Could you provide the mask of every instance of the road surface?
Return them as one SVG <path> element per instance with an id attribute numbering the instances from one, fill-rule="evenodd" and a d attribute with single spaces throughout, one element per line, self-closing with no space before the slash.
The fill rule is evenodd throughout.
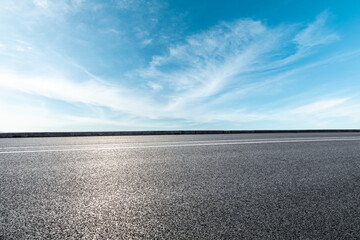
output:
<path id="1" fill-rule="evenodd" d="M 0 239 L 360 239 L 360 133 L 290 133 L 285 134 L 249 134 L 207 135 L 93 137 L 37 138 L 0 139 Z"/>

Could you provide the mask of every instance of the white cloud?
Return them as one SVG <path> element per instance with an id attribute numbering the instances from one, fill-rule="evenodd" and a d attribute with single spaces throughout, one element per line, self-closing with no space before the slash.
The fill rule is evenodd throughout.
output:
<path id="1" fill-rule="evenodd" d="M 15 50 L 19 52 L 23 52 L 27 50 L 22 46 L 20 45 L 15 45 Z"/>
<path id="2" fill-rule="evenodd" d="M 156 91 L 159 91 L 163 89 L 163 86 L 157 83 L 153 82 L 149 81 L 151 82 L 148 82 L 148 86 L 152 89 Z"/>
<path id="3" fill-rule="evenodd" d="M 323 100 L 319 101 L 303 106 L 296 108 L 292 111 L 293 113 L 300 114 L 314 114 L 323 113 L 323 112 L 338 106 L 347 101 L 348 101 L 348 98 L 338 98 L 340 99 L 335 99 Z"/>
<path id="4" fill-rule="evenodd" d="M 313 64 L 308 66 L 288 67 L 297 61 L 307 56 L 308 52 L 303 51 L 305 46 L 309 49 L 314 46 L 328 43 L 336 39 L 337 35 L 326 28 L 327 13 L 321 13 L 316 20 L 305 29 L 297 32 L 295 26 L 283 26 L 271 28 L 258 21 L 248 20 L 240 20 L 230 23 L 223 22 L 206 31 L 187 37 L 183 43 L 170 46 L 166 54 L 153 57 L 149 67 L 140 71 L 140 76 L 145 79 L 158 82 L 171 91 L 168 96 L 169 101 L 166 110 L 170 112 L 175 112 L 187 119 L 195 119 L 194 113 L 202 114 L 210 119 L 216 119 L 215 114 L 207 114 L 216 105 L 245 92 L 253 91 L 264 86 L 269 87 L 271 83 L 284 82 L 295 73 L 310 68 Z M 233 114 L 219 113 L 219 116 L 227 116 L 231 119 L 264 119 L 263 114 L 249 113 Z M 232 103 L 234 109 L 242 109 L 246 106 L 241 101 Z M 292 47 L 291 54 L 283 49 Z M 297 42 L 299 47 L 293 46 L 294 37 Z M 194 110 L 190 111 L 189 106 Z"/>
<path id="5" fill-rule="evenodd" d="M 141 42 L 141 46 L 144 47 L 145 47 L 152 43 L 152 39 L 145 39 Z"/>
<path id="6" fill-rule="evenodd" d="M 167 54 L 160 56 L 154 56 L 148 68 L 141 71 L 141 78 L 155 80 L 166 86 L 172 90 L 168 109 L 187 109 L 187 105 L 207 101 L 233 90 L 230 86 L 240 88 L 247 81 L 251 79 L 253 83 L 267 81 L 256 76 L 270 69 L 276 69 L 295 61 L 300 57 L 296 51 L 292 56 L 298 55 L 292 58 L 282 53 L 282 47 L 292 43 L 290 32 L 286 28 L 282 27 L 271 29 L 258 21 L 248 20 L 240 20 L 232 23 L 227 23 L 223 22 L 207 31 L 188 37 L 184 43 L 169 47 Z"/>
<path id="7" fill-rule="evenodd" d="M 2 87 L 16 90 L 31 94 L 43 96 L 54 99 L 75 103 L 77 102 L 92 105 L 106 107 L 119 111 L 122 111 L 132 115 L 148 117 L 150 118 L 155 117 L 158 111 L 156 103 L 142 95 L 131 90 L 96 81 L 76 82 L 63 78 L 47 76 L 48 77 L 31 77 L 18 75 L 12 72 L 0 70 L 0 86 Z M 149 106 L 145 108 L 144 106 Z"/>
<path id="8" fill-rule="evenodd" d="M 33 47 L 28 43 L 24 41 L 20 40 L 15 40 L 17 41 L 12 41 L 7 43 L 6 45 L 1 43 L 0 44 L 0 55 L 3 54 L 10 55 L 10 53 L 23 52 L 29 51 L 33 49 Z"/>
<path id="9" fill-rule="evenodd" d="M 317 16 L 316 21 L 308 25 L 307 28 L 302 31 L 296 35 L 294 39 L 296 43 L 303 47 L 312 47 L 317 45 L 329 43 L 331 42 L 339 39 L 339 36 L 336 34 L 327 29 L 326 25 L 326 21 L 328 17 L 328 13 L 327 12 L 323 12 L 323 13 Z"/>
<path id="10" fill-rule="evenodd" d="M 301 106 L 290 111 L 289 110 L 289 114 L 295 115 L 299 118 L 305 118 L 320 122 L 325 120 L 329 121 L 340 118 L 346 118 L 354 122 L 360 122 L 360 103 L 348 97 L 346 98 L 340 98 L 328 99 L 317 101 L 307 105 Z"/>
<path id="11" fill-rule="evenodd" d="M 198 122 L 207 123 L 220 122 L 224 123 L 228 122 L 236 125 L 247 126 L 247 124 L 254 124 L 256 127 L 256 122 L 260 121 L 270 123 L 270 129 L 283 129 L 328 128 L 358 128 L 358 124 L 360 124 L 360 102 L 355 99 L 353 100 L 349 97 L 342 97 L 344 98 L 321 99 L 323 100 L 314 101 L 309 104 L 299 106 L 293 109 L 288 107 L 269 110 L 270 109 L 264 109 L 261 111 L 254 109 L 240 109 L 231 111 L 221 110 L 215 111 L 210 111 L 203 114 L 199 114 L 195 115 L 193 120 Z"/>
<path id="12" fill-rule="evenodd" d="M 60 113 L 48 108 L 44 105 L 37 105 L 33 103 L 40 103 L 32 101 L 29 97 L 24 99 L 30 102 L 25 101 L 21 103 L 12 103 L 4 99 L 0 99 L 0 132 L 16 132 L 39 131 L 85 131 L 90 129 L 95 130 L 115 130 L 120 128 L 127 129 L 150 129 L 155 126 L 161 129 L 168 126 L 155 122 L 144 121 L 140 119 L 128 118 L 120 118 L 112 120 L 101 116 L 90 117 L 71 115 L 64 113 Z M 175 126 L 173 124 L 170 128 Z"/>
<path id="13" fill-rule="evenodd" d="M 46 0 L 33 0 L 33 3 L 37 6 L 43 8 L 47 8 L 48 6 L 48 1 Z"/>
<path id="14" fill-rule="evenodd" d="M 236 22 L 232 24 L 227 24 L 223 23 L 203 33 L 192 36 L 187 39 L 185 44 L 178 45 L 170 47 L 167 55 L 161 56 L 155 56 L 150 64 L 150 68 L 142 71 L 142 76 L 146 78 L 153 78 L 159 79 L 168 85 L 176 92 L 181 93 L 174 99 L 178 106 L 194 100 L 212 96 L 223 89 L 224 85 L 234 76 L 238 74 L 247 72 L 251 68 L 260 60 L 262 55 L 274 49 L 272 40 L 259 43 L 274 34 L 259 22 L 248 20 Z"/>

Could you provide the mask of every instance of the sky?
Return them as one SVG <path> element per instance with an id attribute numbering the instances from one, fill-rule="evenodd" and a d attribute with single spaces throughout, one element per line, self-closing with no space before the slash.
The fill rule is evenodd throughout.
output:
<path id="1" fill-rule="evenodd" d="M 47 131 L 175 130 L 212 129 L 343 129 L 360 128 L 360 1 L 286 0 L 263 1 L 221 0 L 168 0 L 112 0 L 106 1 L 84 0 L 0 0 L 0 132 Z"/>

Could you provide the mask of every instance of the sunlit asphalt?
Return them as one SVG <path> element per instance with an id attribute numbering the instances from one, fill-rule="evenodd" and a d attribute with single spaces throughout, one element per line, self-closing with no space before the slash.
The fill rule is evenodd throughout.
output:
<path id="1" fill-rule="evenodd" d="M 360 235 L 360 133 L 291 133 L 285 134 L 252 134 L 153 136 L 95 137 L 37 138 L 0 139 L 0 239 L 358 239 Z"/>

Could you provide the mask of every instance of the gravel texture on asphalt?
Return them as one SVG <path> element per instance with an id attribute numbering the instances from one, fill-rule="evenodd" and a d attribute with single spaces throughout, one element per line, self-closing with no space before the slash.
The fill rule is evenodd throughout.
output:
<path id="1" fill-rule="evenodd" d="M 305 134 L 258 134 L 150 136 L 0 139 L 0 152 L 12 151 L 54 149 L 70 149 L 69 151 L 0 153 L 0 239 L 360 239 L 360 140 L 349 141 L 283 142 L 278 143 L 219 145 L 136 148 L 111 148 L 111 146 L 139 146 L 169 144 L 197 141 L 225 142 L 229 140 L 336 137 L 360 137 L 357 133 Z M 110 146 L 106 149 L 71 152 L 71 148 L 95 147 Z"/>

